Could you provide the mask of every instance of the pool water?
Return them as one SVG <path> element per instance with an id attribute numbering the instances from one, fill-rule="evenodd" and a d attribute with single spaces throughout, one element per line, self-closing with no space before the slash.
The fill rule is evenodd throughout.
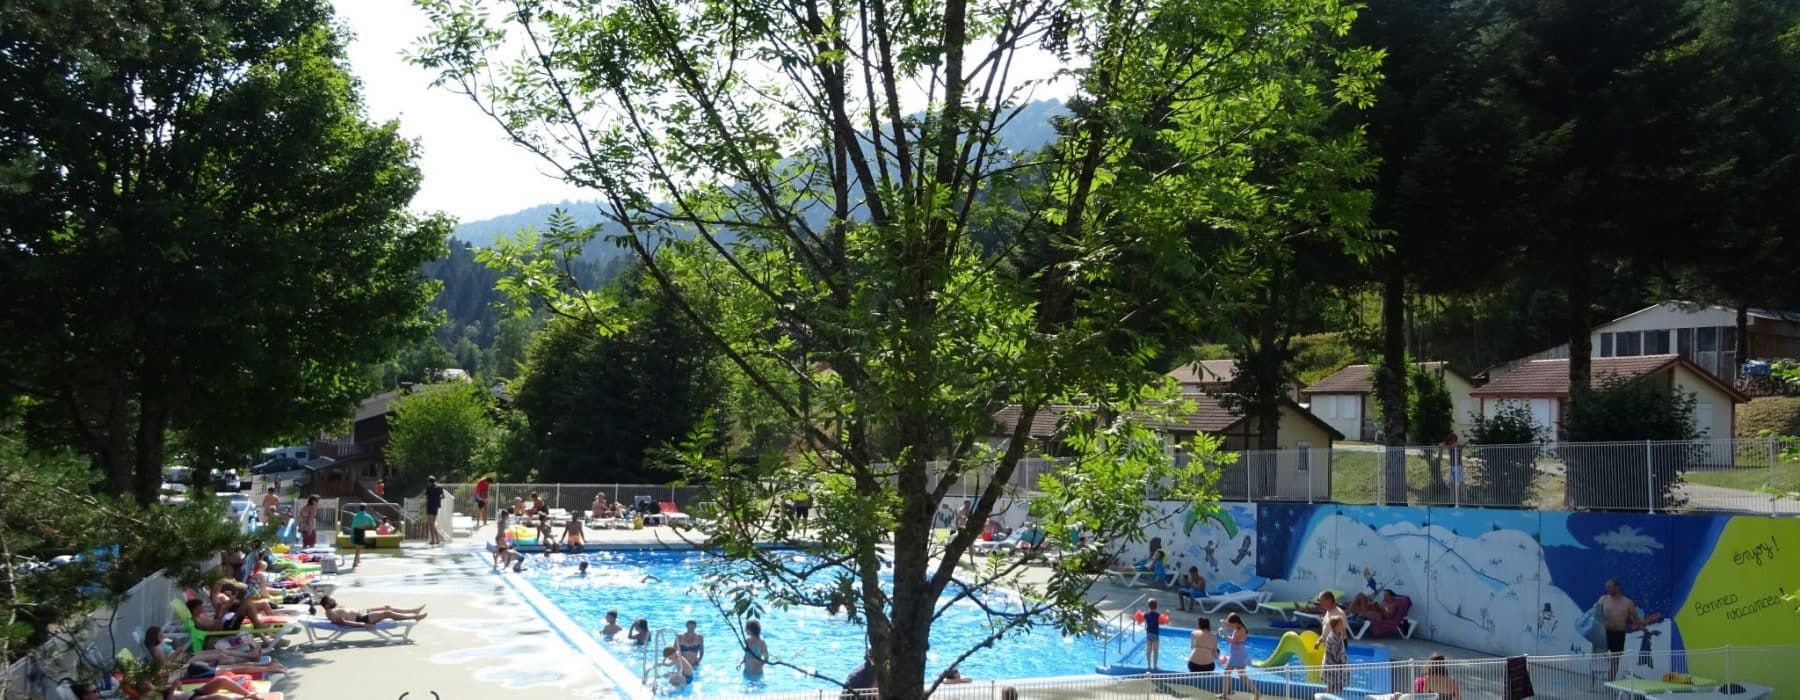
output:
<path id="1" fill-rule="evenodd" d="M 668 645 L 690 618 L 705 639 L 707 655 L 685 695 L 738 695 L 838 688 L 836 681 L 813 677 L 809 671 L 840 680 L 860 664 L 866 638 L 863 626 L 817 608 L 765 606 L 761 622 L 771 658 L 798 668 L 770 665 L 760 678 L 746 677 L 737 666 L 743 655 L 731 627 L 700 590 L 709 554 L 693 551 L 649 550 L 614 550 L 582 554 L 591 564 L 586 576 L 577 575 L 578 556 L 533 557 L 523 577 L 633 674 L 642 670 L 645 651 L 626 642 L 621 632 L 615 642 L 603 639 L 598 631 L 608 610 L 618 610 L 620 627 L 629 628 L 638 617 L 648 619 L 652 630 L 671 629 Z M 963 675 L 979 680 L 1031 678 L 1093 674 L 1103 664 L 1144 666 L 1142 634 L 1127 635 L 1103 650 L 1103 642 L 1088 636 L 1066 637 L 1048 626 L 1012 634 L 965 659 L 959 667 Z M 934 623 L 927 671 L 936 676 L 960 654 L 985 640 L 992 628 L 989 616 L 973 602 L 962 600 Z M 1165 628 L 1159 669 L 1185 670 L 1188 630 Z M 1251 637 L 1251 650 L 1259 659 L 1274 650 L 1275 638 Z M 1350 647 L 1351 662 L 1373 660 L 1368 647 Z M 1192 617 L 1178 612 L 1170 624 L 1192 623 Z"/>

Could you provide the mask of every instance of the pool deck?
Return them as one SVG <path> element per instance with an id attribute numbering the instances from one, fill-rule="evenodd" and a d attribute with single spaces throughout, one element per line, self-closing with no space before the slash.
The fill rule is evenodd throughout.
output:
<path id="1" fill-rule="evenodd" d="M 600 698 L 625 700 L 589 659 L 545 623 L 520 591 L 492 569 L 485 544 L 493 540 L 491 525 L 446 546 L 432 547 L 410 543 L 397 552 L 364 553 L 361 569 L 341 576 L 336 596 L 348 607 L 427 605 L 430 616 L 413 631 L 410 643 L 387 644 L 350 642 L 315 648 L 296 647 L 283 650 L 277 658 L 292 671 L 276 688 L 291 698 L 398 698 L 404 693 L 421 700 L 435 692 L 444 700 L 471 698 Z M 590 530 L 589 543 L 598 546 L 687 546 L 686 540 L 668 527 L 639 530 Z M 1385 639 L 1357 643 L 1387 647 L 1394 659 L 1423 658 L 1436 650 L 1454 659 L 1490 656 L 1422 640 Z M 1103 580 L 1091 590 L 1101 609 L 1110 616 L 1145 592 Z M 1209 690 L 1143 680 L 1145 691 L 1172 696 L 1215 697 Z M 1073 700 L 1097 696 L 1094 688 L 1036 689 L 1031 696 Z M 1284 630 L 1269 627 L 1269 616 L 1245 614 L 1253 634 L 1278 634 Z M 1164 602 L 1177 626 L 1192 626 L 1192 615 L 1175 611 L 1172 598 Z M 1464 698 L 1498 697 L 1465 686 Z M 1031 566 L 1026 576 L 1046 577 L 1046 569 Z M 1128 688 L 1114 685 L 1111 698 Z M 1250 698 L 1242 690 L 1233 698 Z"/>

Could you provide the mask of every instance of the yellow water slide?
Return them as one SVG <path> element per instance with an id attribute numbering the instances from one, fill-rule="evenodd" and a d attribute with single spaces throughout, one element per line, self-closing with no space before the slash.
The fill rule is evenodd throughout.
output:
<path id="1" fill-rule="evenodd" d="M 1254 660 L 1251 665 L 1258 668 L 1277 668 L 1288 665 L 1296 656 L 1307 669 L 1307 680 L 1311 683 L 1322 683 L 1320 668 L 1323 662 L 1323 649 L 1318 644 L 1319 636 L 1315 631 L 1307 630 L 1299 632 L 1290 631 L 1283 634 L 1269 657 L 1261 660 Z"/>

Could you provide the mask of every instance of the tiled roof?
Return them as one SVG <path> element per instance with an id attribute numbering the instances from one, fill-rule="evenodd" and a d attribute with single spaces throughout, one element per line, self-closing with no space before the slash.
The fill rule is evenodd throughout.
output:
<path id="1" fill-rule="evenodd" d="M 1168 375 L 1183 385 L 1213 385 L 1224 384 L 1236 375 L 1236 361 L 1231 359 L 1217 359 L 1213 360 L 1202 360 L 1175 368 Z"/>
<path id="2" fill-rule="evenodd" d="M 1244 419 L 1225 406 L 1219 399 L 1209 395 L 1189 393 L 1183 397 L 1195 403 L 1195 411 L 1179 421 L 1154 421 L 1146 424 L 1153 429 L 1172 432 L 1223 433 L 1237 426 Z M 1064 404 L 1043 407 L 1034 417 L 1031 428 L 1031 438 L 1048 439 L 1056 437 L 1058 425 L 1065 413 L 1075 409 Z M 999 410 L 995 415 L 998 432 L 1004 436 L 1010 436 L 1020 417 L 1020 409 L 1014 405 Z M 1329 425 L 1291 401 L 1283 401 L 1283 408 L 1319 426 L 1336 439 L 1343 439 L 1343 435 Z"/>
<path id="3" fill-rule="evenodd" d="M 1526 394 L 1563 396 L 1569 394 L 1569 359 L 1533 360 L 1503 375 L 1494 381 L 1475 390 L 1473 395 L 1522 395 Z M 1596 357 L 1591 359 L 1590 381 L 1596 388 L 1612 378 L 1634 378 L 1658 372 L 1681 360 L 1676 354 L 1625 357 Z"/>
<path id="4" fill-rule="evenodd" d="M 1214 397 L 1201 394 L 1188 394 L 1184 398 L 1194 402 L 1196 410 L 1183 420 L 1171 421 L 1152 421 L 1146 425 L 1157 430 L 1177 432 L 1222 432 L 1236 425 L 1241 419 Z M 1035 438 L 1046 439 L 1055 437 L 1063 416 L 1076 408 L 1065 405 L 1050 405 L 1041 409 L 1034 415 L 1030 435 Z M 1020 408 L 1008 406 L 994 416 L 1001 435 L 1010 435 L 1020 416 Z"/>
<path id="5" fill-rule="evenodd" d="M 1373 392 L 1370 364 L 1352 364 L 1304 389 L 1306 395 L 1328 394 L 1368 394 Z M 1449 367 L 1443 360 L 1415 363 L 1420 368 L 1432 373 L 1450 372 L 1454 373 L 1456 369 Z"/>

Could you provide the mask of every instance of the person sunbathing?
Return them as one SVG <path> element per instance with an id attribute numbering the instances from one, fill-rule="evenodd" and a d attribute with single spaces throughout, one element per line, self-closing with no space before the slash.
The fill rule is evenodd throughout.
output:
<path id="1" fill-rule="evenodd" d="M 1381 594 L 1382 599 L 1379 603 L 1365 593 L 1358 593 L 1350 602 L 1346 609 L 1350 614 L 1373 621 L 1381 621 L 1390 619 L 1394 610 L 1396 594 L 1390 589 L 1384 589 Z"/>
<path id="2" fill-rule="evenodd" d="M 229 700 L 246 697 L 250 700 L 261 700 L 263 696 L 235 679 L 224 677 L 216 677 L 196 689 L 190 691 L 178 690 L 177 684 L 165 689 L 163 697 L 167 700 Z"/>
<path id="3" fill-rule="evenodd" d="M 247 645 L 238 649 L 210 649 L 191 654 L 180 651 L 172 641 L 168 640 L 160 627 L 148 627 L 144 634 L 143 643 L 151 658 L 163 666 L 171 668 L 184 666 L 193 661 L 203 662 L 219 670 L 239 674 L 266 674 L 286 673 L 287 669 L 277 662 L 260 662 L 261 655 L 258 647 Z"/>
<path id="4" fill-rule="evenodd" d="M 400 609 L 389 606 L 382 606 L 361 610 L 351 609 L 340 606 L 336 600 L 329 595 L 321 599 L 320 604 L 326 611 L 327 620 L 339 626 L 368 628 L 387 621 L 415 621 L 425 619 L 429 614 L 423 612 L 423 606 L 410 609 Z"/>

